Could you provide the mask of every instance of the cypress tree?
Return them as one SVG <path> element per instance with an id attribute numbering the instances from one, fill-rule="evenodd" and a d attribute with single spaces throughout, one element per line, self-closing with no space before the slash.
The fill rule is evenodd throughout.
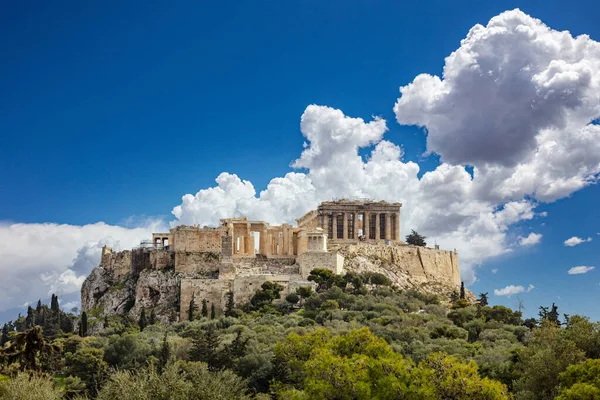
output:
<path id="1" fill-rule="evenodd" d="M 464 282 L 461 282 L 460 295 L 460 299 L 465 299 L 466 295 L 465 297 L 465 291 Z"/>
<path id="2" fill-rule="evenodd" d="M 59 309 L 59 305 L 58 298 L 56 295 L 52 294 L 51 301 L 51 309 L 54 313 L 58 313 Z"/>
<path id="3" fill-rule="evenodd" d="M 215 319 L 216 315 L 214 303 L 211 303 L 211 319 Z"/>
<path id="4" fill-rule="evenodd" d="M 142 309 L 142 310 L 138 324 L 141 332 L 142 332 L 147 325 L 147 321 L 146 314 L 144 309 Z"/>
<path id="5" fill-rule="evenodd" d="M 208 315 L 208 310 L 207 303 L 206 299 L 203 299 L 202 302 L 202 306 L 201 313 L 202 317 L 207 317 Z"/>
<path id="6" fill-rule="evenodd" d="M 163 341 L 159 357 L 159 373 L 163 371 L 170 358 L 170 348 L 167 339 L 168 333 L 166 330 L 163 339 Z"/>
<path id="7" fill-rule="evenodd" d="M 188 314 L 188 319 L 189 321 L 193 321 L 195 316 L 195 313 L 197 309 L 197 307 L 195 303 L 195 295 L 193 295 L 189 305 Z"/>
<path id="8" fill-rule="evenodd" d="M 105 316 L 104 319 L 103 328 L 108 328 L 109 326 L 109 321 L 107 316 Z"/>
<path id="9" fill-rule="evenodd" d="M 8 342 L 9 338 L 8 339 L 9 329 L 7 322 L 3 326 L 0 338 L 0 347 L 4 346 L 4 344 Z"/>
<path id="10" fill-rule="evenodd" d="M 225 315 L 227 316 L 231 316 L 232 311 L 234 308 L 235 307 L 234 302 L 234 295 L 232 291 L 229 291 L 227 295 L 227 301 L 225 311 Z"/>
<path id="11" fill-rule="evenodd" d="M 149 320 L 149 324 L 152 325 L 156 324 L 156 314 L 154 308 L 151 312 Z"/>
<path id="12" fill-rule="evenodd" d="M 80 336 L 83 337 L 87 336 L 88 325 L 87 314 L 86 312 L 83 312 L 81 316 L 80 329 Z"/>
<path id="13" fill-rule="evenodd" d="M 26 320 L 26 327 L 27 329 L 32 328 L 35 324 L 35 314 L 34 309 L 30 306 L 28 306 Z"/>

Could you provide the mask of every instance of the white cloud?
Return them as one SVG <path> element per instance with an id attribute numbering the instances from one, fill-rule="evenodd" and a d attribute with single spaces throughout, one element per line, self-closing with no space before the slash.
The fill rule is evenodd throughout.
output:
<path id="1" fill-rule="evenodd" d="M 573 247 L 583 243 L 592 241 L 592 238 L 590 237 L 586 238 L 588 239 L 583 239 L 575 236 L 564 241 L 564 245 L 569 247 Z"/>
<path id="2" fill-rule="evenodd" d="M 43 224 L 12 224 L 0 223 L 0 272 L 4 278 L 0 281 L 0 311 L 15 307 L 39 298 L 49 297 L 51 293 L 60 295 L 79 292 L 81 284 L 92 268 L 98 265 L 100 257 L 101 247 L 105 244 L 118 248 L 130 248 L 138 244 L 142 238 L 150 237 L 151 232 L 163 229 L 158 221 L 147 221 L 145 226 L 130 229 L 106 224 L 101 222 L 82 226 L 49 223 Z"/>
<path id="3" fill-rule="evenodd" d="M 595 267 L 593 266 L 575 266 L 577 267 L 572 267 L 568 272 L 569 275 L 584 274 L 591 271 L 595 269 Z"/>
<path id="4" fill-rule="evenodd" d="M 552 201 L 566 196 L 596 181 L 600 168 L 600 126 L 591 123 L 600 116 L 600 44 L 584 35 L 573 38 L 568 31 L 556 31 L 518 10 L 505 12 L 491 19 L 487 26 L 475 25 L 455 52 L 446 58 L 442 78 L 421 73 L 412 83 L 400 88 L 401 95 L 394 108 L 399 123 L 423 126 L 427 129 L 427 150 L 438 154 L 448 163 L 473 165 L 478 194 L 499 202 L 528 195 L 542 201 Z"/>
<path id="5" fill-rule="evenodd" d="M 529 284 L 528 288 L 526 288 L 522 286 L 509 285 L 501 289 L 494 289 L 494 294 L 497 296 L 507 296 L 509 297 L 515 294 L 526 292 L 529 292 L 535 288 L 534 285 Z"/>
<path id="6" fill-rule="evenodd" d="M 542 234 L 535 233 L 531 232 L 527 237 L 519 237 L 519 245 L 522 246 L 531 246 L 540 243 L 542 236 Z"/>
<path id="7" fill-rule="evenodd" d="M 499 269 L 493 269 L 491 270 L 492 274 L 496 274 L 498 270 Z"/>

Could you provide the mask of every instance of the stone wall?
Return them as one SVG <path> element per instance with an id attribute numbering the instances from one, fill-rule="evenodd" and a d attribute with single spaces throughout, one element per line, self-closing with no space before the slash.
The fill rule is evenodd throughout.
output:
<path id="1" fill-rule="evenodd" d="M 173 239 L 172 250 L 179 251 L 192 251 L 215 252 L 221 252 L 221 241 L 222 229 L 205 227 L 201 229 L 195 226 L 179 226 L 171 230 L 171 234 Z"/>
<path id="2" fill-rule="evenodd" d="M 453 289 L 460 287 L 461 279 L 457 253 L 450 251 L 433 249 L 416 246 L 404 245 L 386 245 L 382 244 L 374 245 L 359 243 L 350 245 L 341 246 L 338 251 L 345 256 L 344 268 L 348 271 L 359 272 L 379 272 L 389 277 L 395 285 L 404 288 L 425 288 L 425 286 L 441 286 Z"/>
<path id="3" fill-rule="evenodd" d="M 206 299 L 208 303 L 209 311 L 211 304 L 214 304 L 218 313 L 221 313 L 226 303 L 227 295 L 231 288 L 231 281 L 215 279 L 204 279 L 182 278 L 180 282 L 180 321 L 188 320 L 188 312 L 190 303 L 193 296 L 199 312 L 201 311 L 202 300 Z"/>
<path id="4" fill-rule="evenodd" d="M 211 252 L 202 252 L 196 251 L 192 252 L 188 251 L 175 251 L 174 256 L 175 272 L 190 275 L 214 276 L 218 271 L 221 259 L 219 253 Z"/>
<path id="5" fill-rule="evenodd" d="M 174 253 L 169 251 L 161 250 L 155 250 L 150 252 L 149 257 L 149 268 L 155 270 L 163 270 L 167 268 L 171 268 L 174 267 Z"/>
<path id="6" fill-rule="evenodd" d="M 344 257 L 336 252 L 306 252 L 297 257 L 297 262 L 299 266 L 299 271 L 302 277 L 306 279 L 312 270 L 316 268 L 326 269 L 336 274 L 344 274 Z"/>
<path id="7" fill-rule="evenodd" d="M 100 267 L 108 271 L 111 271 L 113 275 L 117 280 L 131 273 L 132 271 L 132 262 L 131 251 L 128 250 L 114 253 L 108 249 L 107 251 L 103 251 L 102 258 L 101 257 Z"/>

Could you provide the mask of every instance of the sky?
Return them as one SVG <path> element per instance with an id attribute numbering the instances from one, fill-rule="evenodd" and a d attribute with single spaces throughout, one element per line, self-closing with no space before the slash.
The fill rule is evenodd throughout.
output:
<path id="1" fill-rule="evenodd" d="M 489 292 L 490 302 L 516 308 L 520 300 L 526 316 L 536 316 L 539 306 L 557 304 L 561 313 L 586 315 L 599 321 L 600 270 L 600 214 L 598 210 L 600 159 L 600 27 L 595 18 L 600 8 L 594 1 L 424 1 L 304 1 L 140 2 L 128 1 L 111 5 L 89 2 L 11 3 L 0 13 L 0 76 L 0 169 L 0 320 L 12 319 L 28 305 L 57 292 L 64 308 L 78 306 L 80 285 L 99 260 L 102 245 L 127 250 L 157 231 L 181 224 L 215 225 L 219 218 L 242 215 L 275 223 L 291 222 L 324 200 L 354 196 L 403 202 L 401 228 L 403 236 L 414 229 L 427 237 L 428 244 L 458 250 L 462 279 L 475 294 Z"/>

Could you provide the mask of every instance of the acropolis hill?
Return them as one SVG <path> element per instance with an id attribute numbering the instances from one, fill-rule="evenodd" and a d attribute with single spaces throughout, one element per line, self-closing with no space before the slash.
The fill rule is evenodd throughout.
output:
<path id="1" fill-rule="evenodd" d="M 338 200 L 321 203 L 318 207 L 297 219 L 295 227 L 288 224 L 274 226 L 262 221 L 253 221 L 245 217 L 221 219 L 218 227 L 178 226 L 165 233 L 154 233 L 151 241 L 143 242 L 137 249 L 115 252 L 107 246 L 103 248 L 100 265 L 93 270 L 82 286 L 82 309 L 94 318 L 127 313 L 134 317 L 138 317 L 142 310 L 153 311 L 162 322 L 173 322 L 186 319 L 190 301 L 193 297 L 199 302 L 205 298 L 219 313 L 224 309 L 228 293 L 232 291 L 236 305 L 246 303 L 265 281 L 276 282 L 284 287 L 283 296 L 301 286 L 314 286 L 313 282 L 306 280 L 314 268 L 327 269 L 337 274 L 372 271 L 384 274 L 399 288 L 415 288 L 428 292 L 447 294 L 460 287 L 458 257 L 455 252 L 407 245 L 400 240 L 400 219 L 401 203 L 376 202 L 367 200 Z"/>

